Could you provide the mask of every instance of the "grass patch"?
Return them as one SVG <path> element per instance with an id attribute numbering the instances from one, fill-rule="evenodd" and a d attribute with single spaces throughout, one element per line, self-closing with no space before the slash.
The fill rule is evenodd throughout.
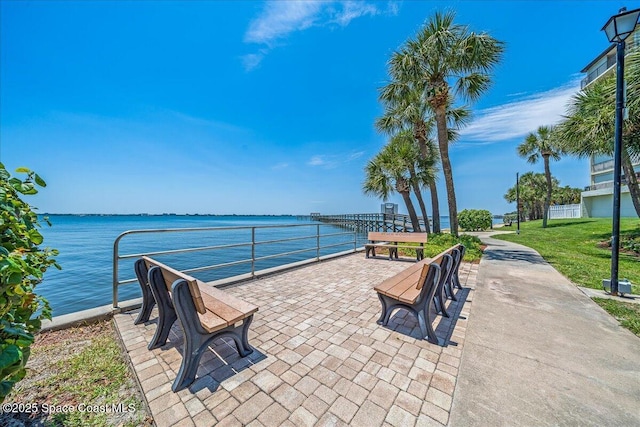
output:
<path id="1" fill-rule="evenodd" d="M 550 264 L 573 282 L 581 286 L 597 289 L 602 289 L 602 279 L 610 278 L 611 260 L 611 248 L 602 247 L 601 243 L 611 237 L 611 219 L 583 219 L 569 220 L 551 220 L 545 230 L 541 227 L 542 220 L 521 223 L 521 231 L 520 235 L 510 234 L 495 235 L 494 238 L 519 243 L 534 249 Z M 640 293 L 640 259 L 636 254 L 620 252 L 619 263 L 619 277 L 629 279 L 633 285 L 632 289 L 633 293 Z M 621 237 L 632 236 L 638 233 L 640 229 L 640 220 L 624 218 L 621 221 Z"/>
<path id="2" fill-rule="evenodd" d="M 464 261 L 471 262 L 479 262 L 482 255 L 481 241 L 478 237 L 463 234 L 457 238 L 447 233 L 429 234 L 427 242 L 424 246 L 424 254 L 425 258 L 433 257 L 448 249 L 458 243 L 462 243 L 466 249 Z M 416 258 L 416 250 L 400 248 L 399 255 Z M 404 245 L 413 246 L 418 246 L 418 244 L 407 243 Z"/>
<path id="3" fill-rule="evenodd" d="M 628 329 L 636 335 L 640 337 L 640 304 L 628 303 L 618 301 L 609 299 L 598 298 L 594 298 L 594 301 L 620 322 L 622 326 Z"/>
<path id="4" fill-rule="evenodd" d="M 40 411 L 34 414 L 8 414 L 28 425 L 33 424 L 48 426 L 108 426 L 112 425 L 123 426 L 151 425 L 151 421 L 142 402 L 128 366 L 124 359 L 111 321 L 105 321 L 94 325 L 42 333 L 37 336 L 27 367 L 28 371 L 27 377 L 21 381 L 7 398 L 5 403 L 34 403 L 40 407 Z M 45 408 L 64 408 L 73 408 L 69 411 L 46 411 Z M 81 410 L 87 407 L 92 410 Z"/>

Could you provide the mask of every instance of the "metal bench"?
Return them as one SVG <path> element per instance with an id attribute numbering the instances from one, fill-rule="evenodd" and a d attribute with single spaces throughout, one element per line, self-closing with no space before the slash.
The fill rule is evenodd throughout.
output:
<path id="1" fill-rule="evenodd" d="M 433 329 L 430 308 L 431 300 L 433 302 L 437 313 L 441 313 L 445 317 L 449 317 L 445 307 L 445 292 L 454 299 L 453 282 L 458 279 L 457 273 L 464 249 L 463 245 L 456 245 L 432 258 L 422 260 L 378 285 L 373 289 L 377 292 L 382 308 L 382 314 L 376 323 L 386 326 L 394 310 L 401 308 L 406 309 L 417 318 L 422 337 L 435 344 L 441 344 Z"/>
<path id="2" fill-rule="evenodd" d="M 233 340 L 241 357 L 248 355 L 254 351 L 248 342 L 248 331 L 254 315 L 258 307 L 174 269 L 148 257 L 142 257 L 136 264 L 136 271 L 143 268 L 137 263 L 144 263 L 148 271 L 148 283 L 159 310 L 158 326 L 149 346 L 149 350 L 165 345 L 172 325 L 178 318 L 184 334 L 184 347 L 182 365 L 171 388 L 175 392 L 189 386 L 194 381 L 201 356 L 208 346 L 217 338 L 228 337 Z"/>
<path id="3" fill-rule="evenodd" d="M 418 262 L 424 258 L 422 248 L 428 237 L 427 233 L 386 232 L 369 232 L 368 237 L 369 243 L 365 244 L 365 254 L 367 259 L 371 256 L 376 256 L 375 248 L 385 248 L 389 250 L 389 260 L 398 259 L 398 250 L 399 248 L 416 250 L 416 257 Z M 401 243 L 419 243 L 419 246 L 401 245 Z"/>

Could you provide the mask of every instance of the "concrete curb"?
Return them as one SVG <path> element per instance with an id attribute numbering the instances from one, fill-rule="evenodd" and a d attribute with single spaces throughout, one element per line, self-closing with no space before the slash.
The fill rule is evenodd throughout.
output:
<path id="1" fill-rule="evenodd" d="M 54 317 L 50 320 L 44 320 L 42 323 L 41 331 L 54 331 L 80 325 L 94 323 L 111 318 L 114 314 L 135 309 L 141 306 L 142 298 L 122 302 L 116 309 L 111 304 L 103 306 L 85 310 Z"/>

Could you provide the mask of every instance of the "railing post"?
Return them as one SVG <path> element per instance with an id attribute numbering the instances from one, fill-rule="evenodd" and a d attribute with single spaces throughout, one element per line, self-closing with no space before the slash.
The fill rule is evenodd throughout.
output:
<path id="1" fill-rule="evenodd" d="M 118 248 L 119 244 L 120 236 L 119 236 L 114 243 L 113 256 L 113 279 L 112 283 L 113 289 L 112 288 L 113 294 L 113 300 L 112 305 L 114 309 L 118 307 L 118 261 L 119 255 Z"/>
<path id="2" fill-rule="evenodd" d="M 256 244 L 255 237 L 255 226 L 251 228 L 252 239 L 251 254 L 251 277 L 254 278 L 255 276 L 255 242 Z"/>
<path id="3" fill-rule="evenodd" d="M 317 245 L 316 249 L 317 253 L 316 257 L 316 261 L 319 261 L 320 255 L 320 227 L 321 226 L 317 225 L 317 228 L 316 233 L 317 231 L 316 237 L 316 241 Z"/>
<path id="4" fill-rule="evenodd" d="M 357 246 L 357 234 L 358 233 L 354 232 L 354 252 L 356 252 Z"/>

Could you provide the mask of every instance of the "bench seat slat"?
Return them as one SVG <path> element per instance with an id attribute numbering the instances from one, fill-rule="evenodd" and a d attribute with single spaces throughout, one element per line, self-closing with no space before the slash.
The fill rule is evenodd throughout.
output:
<path id="1" fill-rule="evenodd" d="M 417 263 L 412 265 L 408 268 L 397 274 L 397 275 L 387 279 L 375 287 L 374 289 L 379 292 L 384 293 L 395 286 L 399 281 L 411 275 L 416 271 L 421 270 L 423 265 L 430 263 L 430 259 L 423 259 Z"/>
<path id="2" fill-rule="evenodd" d="M 199 282 L 201 293 L 206 294 L 220 301 L 241 313 L 243 313 L 243 318 L 248 316 L 258 311 L 258 306 L 247 302 L 231 294 L 225 292 L 205 283 Z"/>
<path id="3" fill-rule="evenodd" d="M 403 278 L 397 281 L 394 286 L 381 293 L 392 297 L 397 298 L 405 292 L 412 287 L 416 287 L 417 283 L 421 273 L 421 269 L 419 270 L 415 269 L 410 275 Z"/>
<path id="4" fill-rule="evenodd" d="M 197 313 L 201 324 L 204 329 L 209 333 L 215 332 L 228 326 L 228 322 L 211 311 L 207 310 L 204 314 Z"/>
<path id="5" fill-rule="evenodd" d="M 217 316 L 226 322 L 226 326 L 231 325 L 241 320 L 246 316 L 241 312 L 228 305 L 223 302 L 204 293 L 202 293 L 201 296 L 205 304 L 207 311 L 212 312 Z"/>

